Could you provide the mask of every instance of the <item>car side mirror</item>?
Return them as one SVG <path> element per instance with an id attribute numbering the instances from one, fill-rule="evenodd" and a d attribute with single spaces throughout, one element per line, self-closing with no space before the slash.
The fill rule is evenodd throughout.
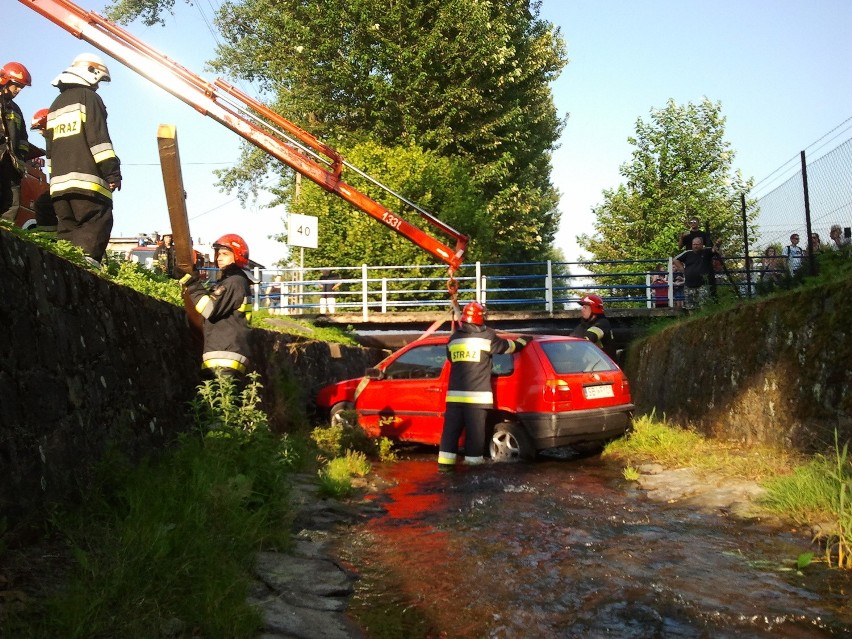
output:
<path id="1" fill-rule="evenodd" d="M 365 377 L 371 380 L 380 380 L 384 378 L 384 371 L 380 369 L 376 368 L 368 368 L 365 372 Z"/>

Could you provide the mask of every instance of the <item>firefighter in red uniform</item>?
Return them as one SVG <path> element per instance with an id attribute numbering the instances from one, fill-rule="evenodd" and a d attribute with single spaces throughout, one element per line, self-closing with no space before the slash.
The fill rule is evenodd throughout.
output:
<path id="1" fill-rule="evenodd" d="M 23 65 L 17 62 L 9 62 L 0 69 L 0 118 L 2 125 L 0 132 L 0 218 L 15 223 L 20 203 L 21 180 L 26 171 L 25 162 L 28 158 L 29 150 L 27 131 L 22 113 L 14 99 L 23 88 L 31 85 L 31 75 Z"/>
<path id="2" fill-rule="evenodd" d="M 251 282 L 245 271 L 249 266 L 249 249 L 244 239 L 234 234 L 227 234 L 218 239 L 213 245 L 217 265 L 220 270 L 220 278 L 209 290 L 199 279 L 197 271 L 185 273 L 176 268 L 175 275 L 185 287 L 195 306 L 195 310 L 202 316 L 204 341 L 202 369 L 215 375 L 244 375 L 247 371 L 249 360 L 249 322 L 251 315 Z"/>
<path id="3" fill-rule="evenodd" d="M 572 331 L 571 336 L 584 338 L 592 342 L 609 354 L 613 338 L 610 322 L 606 317 L 602 297 L 592 294 L 583 297 L 579 302 L 582 307 L 582 319 L 578 326 Z"/>
<path id="4" fill-rule="evenodd" d="M 525 346 L 528 341 L 522 338 L 511 340 L 500 338 L 494 330 L 485 326 L 485 309 L 479 302 L 471 302 L 464 307 L 459 328 L 451 336 L 447 346 L 448 356 L 451 364 L 446 401 L 445 418 L 438 459 L 439 471 L 450 471 L 455 467 L 460 437 L 465 432 L 465 464 L 483 464 L 486 445 L 486 421 L 488 409 L 493 408 L 493 396 L 491 382 L 492 358 L 494 354 L 516 352 Z"/>
<path id="5" fill-rule="evenodd" d="M 120 160 L 115 154 L 107 126 L 107 112 L 103 102 L 96 92 L 100 83 L 110 81 L 110 72 L 99 56 L 92 54 L 81 54 L 52 82 L 61 92 L 49 109 L 45 136 L 51 161 L 51 195 L 58 220 L 57 239 L 64 239 L 81 248 L 91 263 L 99 264 L 104 255 L 113 225 L 113 192 L 121 188 Z"/>

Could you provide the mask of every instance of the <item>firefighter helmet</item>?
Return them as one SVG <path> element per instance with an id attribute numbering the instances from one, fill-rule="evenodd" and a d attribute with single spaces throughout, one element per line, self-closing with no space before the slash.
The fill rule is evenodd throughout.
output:
<path id="1" fill-rule="evenodd" d="M 33 116 L 32 115 L 30 130 L 36 130 L 43 131 L 46 129 L 47 117 L 49 112 L 49 108 L 42 108 L 35 112 Z"/>
<path id="2" fill-rule="evenodd" d="M 579 304 L 583 306 L 589 306 L 593 315 L 600 315 L 604 314 L 603 299 L 597 295 L 589 294 L 579 300 Z"/>
<path id="3" fill-rule="evenodd" d="M 71 67 L 68 71 L 72 72 L 86 80 L 92 85 L 94 85 L 101 81 L 108 82 L 112 80 L 108 69 L 105 63 L 101 57 L 92 53 L 84 53 L 77 56 L 73 61 Z"/>
<path id="4" fill-rule="evenodd" d="M 5 85 L 11 82 L 23 86 L 31 86 L 31 75 L 24 65 L 18 62 L 11 61 L 5 64 L 0 70 L 0 85 Z"/>
<path id="5" fill-rule="evenodd" d="M 215 249 L 225 248 L 233 252 L 234 256 L 234 261 L 236 265 L 242 268 L 249 268 L 249 249 L 246 242 L 241 236 L 234 234 L 226 234 L 215 241 L 212 246 Z"/>
<path id="6" fill-rule="evenodd" d="M 485 320 L 486 311 L 483 305 L 475 301 L 467 304 L 462 311 L 461 321 L 477 325 L 483 325 Z"/>

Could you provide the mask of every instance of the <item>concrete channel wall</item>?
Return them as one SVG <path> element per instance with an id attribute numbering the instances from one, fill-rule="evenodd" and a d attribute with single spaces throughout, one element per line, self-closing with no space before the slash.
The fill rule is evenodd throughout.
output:
<path id="1" fill-rule="evenodd" d="M 0 478 L 0 529 L 41 511 L 46 504 L 75 498 L 91 482 L 94 465 L 111 448 L 138 458 L 171 442 L 190 427 L 186 409 L 200 381 L 200 342 L 187 325 L 184 310 L 111 283 L 0 228 Z M 326 383 L 360 375 L 383 355 L 381 351 L 295 338 L 271 331 L 253 330 L 253 360 L 264 384 L 264 402 L 275 430 L 286 431 L 306 422 L 316 390 Z"/>

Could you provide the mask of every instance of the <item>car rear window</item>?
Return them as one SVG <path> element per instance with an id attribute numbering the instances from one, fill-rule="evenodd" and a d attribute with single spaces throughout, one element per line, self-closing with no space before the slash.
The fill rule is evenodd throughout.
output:
<path id="1" fill-rule="evenodd" d="M 558 341 L 538 342 L 557 374 L 566 374 L 601 371 L 617 370 L 617 366 L 595 345 L 587 341 Z"/>

